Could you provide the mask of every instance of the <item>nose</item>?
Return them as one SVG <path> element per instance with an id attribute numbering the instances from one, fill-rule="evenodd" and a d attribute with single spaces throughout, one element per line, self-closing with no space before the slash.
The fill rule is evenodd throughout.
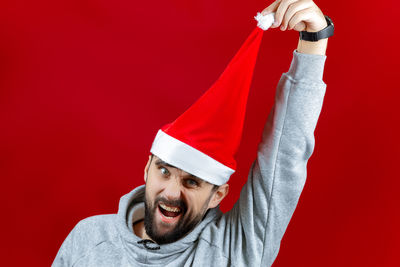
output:
<path id="1" fill-rule="evenodd" d="M 181 188 L 179 180 L 180 179 L 174 178 L 169 179 L 164 190 L 164 195 L 167 199 L 171 200 L 175 200 L 180 199 L 181 195 Z"/>

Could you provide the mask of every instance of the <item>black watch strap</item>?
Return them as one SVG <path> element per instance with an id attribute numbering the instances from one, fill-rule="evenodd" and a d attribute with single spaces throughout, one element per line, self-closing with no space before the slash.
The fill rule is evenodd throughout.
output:
<path id="1" fill-rule="evenodd" d="M 314 42 L 321 40 L 319 39 L 324 39 L 333 36 L 334 30 L 334 26 L 332 21 L 329 17 L 325 15 L 325 18 L 327 22 L 328 26 L 320 31 L 318 32 L 312 32 L 302 31 L 298 34 L 300 34 L 300 39 L 303 40 Z"/>

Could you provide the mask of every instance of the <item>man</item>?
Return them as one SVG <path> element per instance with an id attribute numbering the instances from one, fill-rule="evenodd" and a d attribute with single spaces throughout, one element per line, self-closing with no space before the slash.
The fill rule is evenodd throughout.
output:
<path id="1" fill-rule="evenodd" d="M 255 162 L 251 168 L 247 182 L 242 190 L 240 198 L 231 210 L 223 215 L 217 207 L 230 190 L 227 181 L 236 167 L 232 156 L 240 139 L 245 107 L 252 71 L 244 71 L 243 66 L 250 70 L 254 65 L 261 34 L 257 31 L 253 32 L 220 78 L 206 94 L 179 118 L 159 131 L 153 143 L 150 156 L 144 170 L 145 186 L 140 186 L 121 198 L 118 214 L 94 216 L 81 221 L 72 231 L 64 242 L 54 261 L 53 266 L 271 266 L 277 255 L 281 240 L 292 215 L 305 182 L 307 162 L 312 153 L 314 144 L 313 134 L 322 105 L 326 86 L 322 79 L 328 37 L 333 33 L 330 19 L 325 16 L 312 0 L 277 0 L 264 10 L 262 19 L 275 13 L 273 28 L 279 27 L 283 31 L 290 29 L 305 31 L 300 39 L 288 72 L 284 74 L 278 84 L 275 104 L 266 124 Z"/>

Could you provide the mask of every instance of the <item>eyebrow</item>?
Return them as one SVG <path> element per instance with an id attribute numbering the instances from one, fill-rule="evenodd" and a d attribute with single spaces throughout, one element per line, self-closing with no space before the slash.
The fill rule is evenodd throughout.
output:
<path id="1" fill-rule="evenodd" d="M 181 170 L 181 169 L 178 168 L 172 165 L 171 165 L 160 159 L 157 159 L 155 162 L 156 165 L 159 166 L 165 166 Z M 189 173 L 189 175 L 187 175 L 187 177 L 194 178 L 199 181 L 203 181 L 202 179 L 194 175 Z"/>

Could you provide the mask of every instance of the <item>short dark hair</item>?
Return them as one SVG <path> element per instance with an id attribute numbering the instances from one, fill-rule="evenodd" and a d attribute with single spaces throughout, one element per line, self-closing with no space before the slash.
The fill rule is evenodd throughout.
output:
<path id="1" fill-rule="evenodd" d="M 214 184 L 212 190 L 212 192 L 215 192 L 219 187 L 219 186 Z"/>

